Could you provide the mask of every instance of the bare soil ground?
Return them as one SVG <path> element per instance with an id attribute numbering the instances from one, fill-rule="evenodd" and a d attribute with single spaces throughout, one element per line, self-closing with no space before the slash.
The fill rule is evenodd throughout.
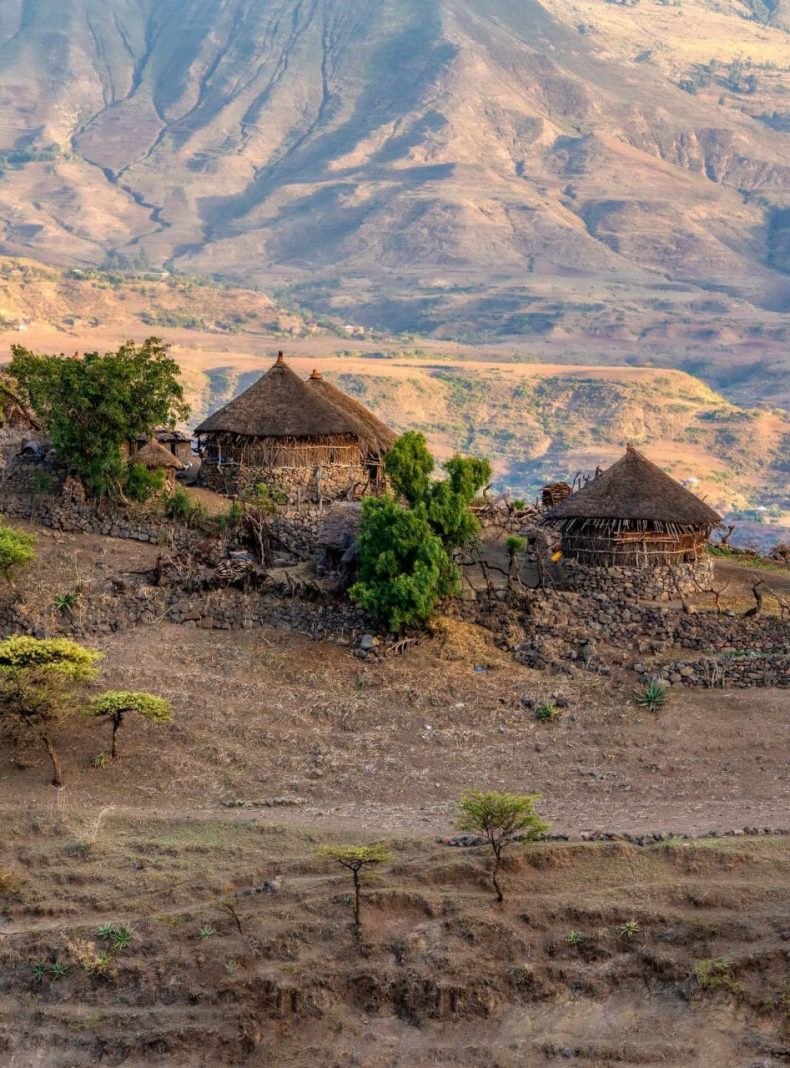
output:
<path id="1" fill-rule="evenodd" d="M 12 866 L 19 882 L 2 899 L 0 918 L 0 1047 L 2 1063 L 50 1068 L 247 1065 L 383 1068 L 560 1066 L 659 1065 L 675 1068 L 707 1068 L 711 1065 L 773 1066 L 782 1063 L 781 1011 L 787 996 L 785 934 L 788 857 L 779 840 L 767 838 L 669 842 L 642 849 L 626 844 L 544 844 L 514 849 L 505 867 L 505 905 L 495 904 L 481 849 L 459 850 L 389 835 L 394 862 L 365 878 L 361 937 L 350 926 L 350 879 L 315 850 L 327 833 L 296 832 L 257 817 L 230 821 L 108 812 L 103 819 L 66 806 L 50 813 L 17 811 L 5 824 L 3 863 Z M 113 948 L 118 927 L 129 932 L 128 944 Z M 273 892 L 249 893 L 266 880 Z"/>
<path id="2" fill-rule="evenodd" d="M 83 721 L 62 735 L 68 785 L 53 791 L 44 754 L 0 754 L 0 899 L 0 1064 L 19 1066 L 262 1065 L 381 1068 L 559 1065 L 772 1066 L 782 1063 L 780 1009 L 786 998 L 787 839 L 766 837 L 675 841 L 641 849 L 623 842 L 550 844 L 514 850 L 506 871 L 507 904 L 496 907 L 484 871 L 485 853 L 435 844 L 453 830 L 458 794 L 470 787 L 540 792 L 540 811 L 556 831 L 697 832 L 788 823 L 787 692 L 766 690 L 672 691 L 668 705 L 655 715 L 634 703 L 632 673 L 549 675 L 513 663 L 480 628 L 441 619 L 431 635 L 394 658 L 360 661 L 351 648 L 279 629 L 231 632 L 162 623 L 102 638 L 104 685 L 161 692 L 174 702 L 172 726 L 127 722 L 120 735 L 121 757 L 115 765 L 93 766 L 110 741 L 103 727 Z M 26 601 L 40 607 L 77 581 L 88 592 L 112 576 L 152 566 L 157 547 L 82 535 L 41 536 L 38 561 L 21 583 Z M 396 853 L 394 863 L 368 880 L 363 939 L 352 937 L 346 876 L 314 853 L 319 842 L 386 840 Z M 569 703 L 559 721 L 538 724 L 521 699 L 559 694 Z M 97 964 L 111 942 L 97 934 L 102 924 L 130 927 L 133 942 Z M 300 800 L 289 807 L 227 808 L 228 801 Z M 273 894 L 232 897 L 275 876 L 283 885 Z M 632 918 L 639 930 L 631 940 L 617 933 Z M 222 904 L 233 902 L 243 930 Z"/>

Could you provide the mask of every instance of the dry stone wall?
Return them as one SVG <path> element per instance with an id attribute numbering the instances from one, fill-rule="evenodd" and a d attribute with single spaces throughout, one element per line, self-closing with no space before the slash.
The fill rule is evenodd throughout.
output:
<path id="1" fill-rule="evenodd" d="M 667 601 L 676 599 L 679 595 L 691 594 L 710 587 L 713 577 L 713 566 L 710 557 L 703 557 L 699 561 L 683 563 L 673 566 L 635 568 L 618 566 L 608 567 L 593 567 L 570 560 L 562 560 L 554 574 L 556 586 L 564 590 L 590 594 L 599 593 L 617 599 L 624 597 L 656 601 Z"/>
<path id="2" fill-rule="evenodd" d="M 289 505 L 300 505 L 304 503 L 318 503 L 323 500 L 352 499 L 362 495 L 369 482 L 367 470 L 362 464 L 343 464 L 304 468 L 280 468 L 270 469 L 243 467 L 233 464 L 219 464 L 210 460 L 204 460 L 201 466 L 201 481 L 208 488 L 225 495 L 237 496 L 263 482 L 271 491 L 280 494 Z"/>

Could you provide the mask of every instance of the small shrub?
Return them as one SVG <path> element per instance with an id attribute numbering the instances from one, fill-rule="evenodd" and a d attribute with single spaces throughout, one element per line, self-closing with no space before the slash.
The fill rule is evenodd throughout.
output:
<path id="1" fill-rule="evenodd" d="M 114 930 L 112 938 L 113 949 L 119 952 L 128 948 L 132 940 L 132 933 L 128 927 L 122 926 Z"/>
<path id="2" fill-rule="evenodd" d="M 200 928 L 199 935 L 202 940 L 208 940 L 216 934 L 216 930 L 212 926 L 208 925 L 205 925 Z"/>
<path id="3" fill-rule="evenodd" d="M 22 884 L 21 879 L 12 871 L 8 869 L 0 869 L 0 896 L 19 894 Z"/>
<path id="4" fill-rule="evenodd" d="M 97 937 L 102 940 L 107 942 L 111 942 L 111 950 L 116 953 L 121 952 L 129 947 L 132 941 L 132 931 L 125 925 L 117 926 L 113 924 L 104 924 L 97 931 Z"/>
<path id="5" fill-rule="evenodd" d="M 150 470 L 140 463 L 131 463 L 127 471 L 124 489 L 124 493 L 129 499 L 143 503 L 164 490 L 166 479 L 165 471 L 160 469 Z"/>
<path id="6" fill-rule="evenodd" d="M 730 964 L 723 958 L 713 958 L 696 962 L 693 973 L 694 978 L 701 989 L 708 991 L 723 990 L 734 995 L 739 995 L 743 993 L 743 986 L 732 978 L 730 971 Z"/>
<path id="7" fill-rule="evenodd" d="M 41 984 L 48 973 L 48 966 L 42 962 L 36 962 L 32 967 L 32 973 L 33 981 Z"/>
<path id="8" fill-rule="evenodd" d="M 69 970 L 68 965 L 60 961 L 56 961 L 49 967 L 49 972 L 53 980 L 57 981 L 63 978 L 67 975 Z"/>
<path id="9" fill-rule="evenodd" d="M 78 602 L 79 598 L 79 592 L 75 590 L 59 594 L 54 599 L 53 604 L 54 608 L 64 615 L 70 615 Z"/>
<path id="10" fill-rule="evenodd" d="M 532 967 L 528 964 L 514 968 L 513 979 L 517 986 L 528 986 L 533 980 L 534 976 Z"/>
<path id="11" fill-rule="evenodd" d="M 638 704 L 651 710 L 656 710 L 666 704 L 668 697 L 667 685 L 662 680 L 654 679 L 646 683 L 642 690 L 638 691 L 636 695 L 636 699 Z"/>
<path id="12" fill-rule="evenodd" d="M 0 524 L 0 573 L 9 585 L 13 585 L 13 570 L 29 563 L 35 556 L 36 539 L 35 535 Z"/>
<path id="13" fill-rule="evenodd" d="M 543 702 L 535 708 L 535 720 L 542 722 L 550 722 L 555 720 L 561 716 L 561 710 L 552 702 Z"/>
<path id="14" fill-rule="evenodd" d="M 628 942 L 633 939 L 639 931 L 639 925 L 637 921 L 632 919 L 620 925 L 617 930 L 620 937 Z"/>
<path id="15" fill-rule="evenodd" d="M 584 940 L 583 934 L 576 930 L 572 930 L 567 936 L 567 943 L 572 946 L 580 946 Z"/>

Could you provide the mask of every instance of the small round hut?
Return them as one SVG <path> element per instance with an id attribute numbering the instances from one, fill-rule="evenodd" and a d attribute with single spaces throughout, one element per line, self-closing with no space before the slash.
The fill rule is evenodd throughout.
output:
<path id="1" fill-rule="evenodd" d="M 372 414 L 365 412 L 365 419 L 352 407 L 358 403 L 344 396 L 343 404 L 298 377 L 279 354 L 276 363 L 248 390 L 206 419 L 196 430 L 202 460 L 201 477 L 204 483 L 216 491 L 234 494 L 260 482 L 283 494 L 290 503 L 356 497 L 375 488 L 378 483 L 383 453 L 395 437 L 371 429 L 374 422 L 382 427 Z"/>
<path id="2" fill-rule="evenodd" d="M 383 458 L 393 444 L 397 437 L 396 433 L 360 402 L 353 398 L 325 379 L 318 370 L 314 369 L 307 382 L 308 387 L 359 424 L 364 446 L 369 478 L 372 484 L 378 486 L 383 480 Z"/>
<path id="3" fill-rule="evenodd" d="M 705 550 L 712 529 L 720 523 L 721 516 L 630 445 L 623 458 L 546 512 L 545 522 L 559 531 L 564 584 L 574 589 L 607 587 L 619 583 L 642 595 L 660 599 L 696 589 L 710 581 L 710 561 Z"/>
<path id="4" fill-rule="evenodd" d="M 149 471 L 160 470 L 164 471 L 166 480 L 169 484 L 173 482 L 177 471 L 183 470 L 185 465 L 167 448 L 152 437 L 131 457 L 129 462 L 133 464 L 140 464 L 146 467 Z"/>

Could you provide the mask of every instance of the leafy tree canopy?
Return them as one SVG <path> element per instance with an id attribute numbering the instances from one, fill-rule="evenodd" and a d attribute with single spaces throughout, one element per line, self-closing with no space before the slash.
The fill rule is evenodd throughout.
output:
<path id="1" fill-rule="evenodd" d="M 88 717 L 104 717 L 113 718 L 131 713 L 137 713 L 149 721 L 156 723 L 166 723 L 172 720 L 171 704 L 165 699 L 145 692 L 109 691 L 94 698 L 83 712 Z"/>
<path id="2" fill-rule="evenodd" d="M 99 652 L 82 646 L 68 638 L 39 639 L 29 636 L 17 635 L 0 642 L 0 674 L 25 671 L 48 672 L 79 683 L 91 681 L 97 675 L 96 662 L 103 656 Z"/>
<path id="3" fill-rule="evenodd" d="M 25 636 L 15 636 L 0 642 L 0 731 L 18 744 L 28 744 L 36 740 L 43 744 L 52 762 L 54 785 L 63 785 L 62 763 L 55 743 L 55 731 L 76 713 L 81 692 L 97 675 L 96 663 L 101 657 L 100 653 L 65 638 L 41 639 Z"/>
<path id="4" fill-rule="evenodd" d="M 442 481 L 430 478 L 435 465 L 423 435 L 417 432 L 408 432 L 397 440 L 385 458 L 385 469 L 397 498 L 372 498 L 364 501 L 358 544 L 360 559 L 359 580 L 350 592 L 352 599 L 396 633 L 408 626 L 422 626 L 430 617 L 438 598 L 457 592 L 459 577 L 452 555 L 454 551 L 469 543 L 480 527 L 469 506 L 478 492 L 491 479 L 491 467 L 486 460 L 456 456 L 443 465 L 448 477 Z"/>
<path id="5" fill-rule="evenodd" d="M 126 441 L 151 433 L 156 426 L 171 426 L 188 415 L 189 409 L 184 400 L 179 366 L 168 354 L 168 348 L 160 339 L 152 337 L 138 345 L 130 340 L 111 353 L 87 353 L 80 359 L 36 354 L 20 346 L 12 346 L 12 360 L 8 368 L 20 391 L 39 417 L 61 459 L 71 466 L 97 496 L 111 493 L 124 478 L 124 467 L 121 448 Z"/>
<path id="6" fill-rule="evenodd" d="M 430 617 L 437 598 L 454 592 L 457 587 L 457 576 L 441 540 L 431 527 L 423 511 L 406 508 L 390 498 L 368 498 L 362 504 L 362 518 L 358 543 L 360 560 L 359 579 L 350 592 L 353 600 L 373 616 L 384 621 L 393 632 L 400 632 L 404 627 L 423 625 Z"/>

